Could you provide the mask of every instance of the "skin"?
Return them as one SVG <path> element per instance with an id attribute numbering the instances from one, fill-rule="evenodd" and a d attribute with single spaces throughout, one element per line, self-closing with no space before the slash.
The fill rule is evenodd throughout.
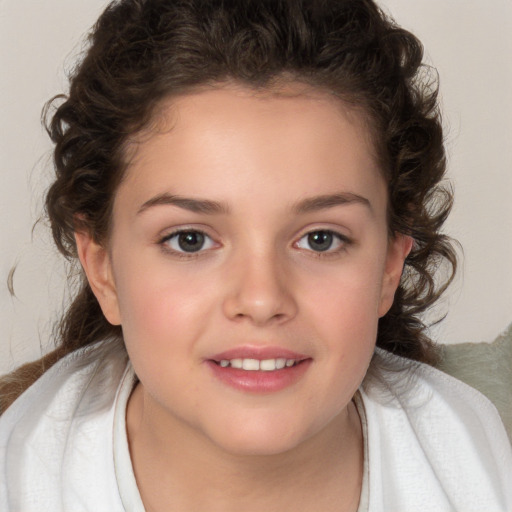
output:
<path id="1" fill-rule="evenodd" d="M 385 181 L 375 162 L 368 132 L 359 114 L 332 97 L 292 85 L 278 92 L 257 93 L 231 85 L 182 96 L 162 105 L 152 131 L 132 143 L 130 165 L 115 197 L 112 231 L 108 247 L 99 246 L 85 233 L 76 233 L 81 262 L 108 321 L 122 325 L 127 351 L 140 381 L 130 399 L 127 412 L 127 428 L 134 470 L 145 506 L 149 510 L 293 510 L 356 510 L 360 493 L 363 458 L 361 426 L 352 398 L 367 371 L 375 346 L 378 319 L 390 308 L 412 240 L 401 235 L 389 238 L 386 220 L 387 194 Z M 243 392 L 217 380 L 206 363 L 214 354 L 240 346 L 278 346 L 307 355 L 312 361 L 302 377 L 284 390 L 268 393 Z M 196 253 L 182 253 L 174 233 L 176 229 L 199 230 L 207 235 L 205 247 Z M 222 206 L 222 211 L 191 211 L 184 202 L 178 205 L 162 199 L 165 195 L 212 201 Z M 325 231 L 337 233 L 328 251 L 314 250 L 307 235 Z M 338 194 L 338 201 L 318 202 L 313 209 L 311 198 Z"/>

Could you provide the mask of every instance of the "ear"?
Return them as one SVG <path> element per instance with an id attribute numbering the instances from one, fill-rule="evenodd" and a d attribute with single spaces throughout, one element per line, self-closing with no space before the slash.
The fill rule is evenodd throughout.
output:
<path id="1" fill-rule="evenodd" d="M 378 313 L 380 318 L 388 312 L 392 305 L 395 293 L 400 283 L 405 260 L 412 248 L 413 243 L 413 239 L 409 236 L 398 233 L 393 238 L 389 240 L 386 259 L 386 264 L 384 272 L 381 290 L 381 294 Z"/>
<path id="2" fill-rule="evenodd" d="M 93 240 L 90 234 L 85 232 L 75 232 L 75 239 L 77 247 L 78 256 L 91 288 L 99 303 L 104 315 L 109 322 L 114 325 L 120 325 L 121 323 L 117 294 L 111 266 L 110 256 L 108 250 Z"/>

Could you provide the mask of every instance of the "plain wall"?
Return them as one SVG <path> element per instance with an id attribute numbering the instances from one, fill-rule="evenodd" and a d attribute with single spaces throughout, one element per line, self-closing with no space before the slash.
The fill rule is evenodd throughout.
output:
<path id="1" fill-rule="evenodd" d="M 492 341 L 512 320 L 512 134 L 512 2 L 508 0 L 383 0 L 384 8 L 392 13 L 398 22 L 418 35 L 425 45 L 427 59 L 439 69 L 449 158 L 449 175 L 456 189 L 456 207 L 445 229 L 464 246 L 464 258 L 458 279 L 437 313 L 448 312 L 446 320 L 432 331 L 438 341 L 445 343 Z M 42 197 L 51 175 L 50 144 L 39 122 L 41 109 L 46 100 L 66 89 L 64 69 L 70 69 L 81 47 L 81 37 L 107 3 L 103 0 L 2 0 L 0 7 L 0 374 L 23 362 L 39 357 L 51 344 L 51 326 L 65 299 L 64 268 L 51 243 L 47 228 L 40 222 L 32 233 L 32 228 L 42 211 Z M 5 283 L 13 266 L 16 297 L 11 297 Z"/>

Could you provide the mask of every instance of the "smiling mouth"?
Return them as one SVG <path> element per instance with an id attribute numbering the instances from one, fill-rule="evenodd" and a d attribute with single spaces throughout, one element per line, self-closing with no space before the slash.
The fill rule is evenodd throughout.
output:
<path id="1" fill-rule="evenodd" d="M 282 352 L 290 352 L 280 350 L 281 353 L 272 358 L 270 354 L 251 354 L 253 357 L 239 357 L 243 354 L 234 354 L 224 353 L 206 361 L 215 376 L 222 382 L 235 389 L 243 392 L 260 393 L 267 393 L 280 391 L 297 383 L 305 374 L 313 361 L 312 357 L 296 354 Z M 265 350 L 268 352 L 276 350 Z"/>
<path id="2" fill-rule="evenodd" d="M 236 358 L 232 359 L 223 359 L 218 361 L 214 361 L 217 365 L 223 368 L 230 368 L 251 371 L 260 371 L 269 372 L 291 368 L 301 363 L 304 359 L 288 359 L 284 358 L 266 359 L 262 360 L 250 358 Z"/>

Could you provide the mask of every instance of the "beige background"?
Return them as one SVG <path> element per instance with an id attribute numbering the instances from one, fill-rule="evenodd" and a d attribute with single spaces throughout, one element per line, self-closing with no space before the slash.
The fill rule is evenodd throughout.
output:
<path id="1" fill-rule="evenodd" d="M 459 279 L 442 305 L 442 311 L 449 311 L 446 320 L 432 332 L 438 340 L 447 343 L 467 341 L 492 341 L 512 320 L 512 57 L 512 1 L 502 0 L 382 0 L 383 4 L 403 26 L 415 32 L 425 44 L 428 58 L 440 71 L 449 158 L 450 176 L 456 188 L 456 207 L 446 229 L 463 244 L 465 255 Z M 69 69 L 80 50 L 81 37 L 106 4 L 105 0 L 0 0 L 0 346 L 0 374 L 23 362 L 38 357 L 51 340 L 51 326 L 65 298 L 63 267 L 51 244 L 45 226 L 39 225 L 32 234 L 32 226 L 41 214 L 42 193 L 47 185 L 51 167 L 48 141 L 38 121 L 42 105 L 51 96 L 66 89 L 63 69 Z M 6 284 L 8 273 L 17 264 L 14 280 L 16 298 L 10 297 Z"/>

